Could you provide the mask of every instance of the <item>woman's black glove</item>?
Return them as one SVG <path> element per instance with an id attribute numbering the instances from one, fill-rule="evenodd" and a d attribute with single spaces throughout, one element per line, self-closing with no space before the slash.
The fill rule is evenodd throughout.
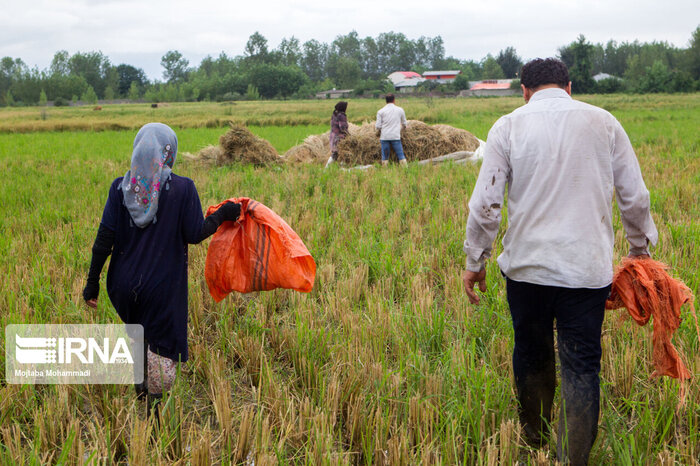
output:
<path id="1" fill-rule="evenodd" d="M 216 232 L 219 226 L 225 221 L 235 221 L 239 218 L 241 210 L 241 203 L 227 202 L 206 218 L 203 224 L 200 238 L 198 242 L 202 241 Z"/>
<path id="2" fill-rule="evenodd" d="M 99 295 L 99 290 L 100 288 L 99 284 L 99 280 L 95 281 L 89 280 L 86 285 L 83 291 L 83 297 L 86 302 L 92 299 L 97 299 Z"/>
<path id="3" fill-rule="evenodd" d="M 227 202 L 218 209 L 215 214 L 221 213 L 220 217 L 222 221 L 235 221 L 239 218 L 241 211 L 241 203 Z"/>
<path id="4" fill-rule="evenodd" d="M 83 297 L 86 302 L 97 299 L 99 294 L 99 287 L 100 275 L 105 262 L 111 253 L 114 243 L 115 237 L 115 233 L 103 225 L 105 224 L 100 224 L 92 250 L 92 257 L 85 288 L 83 291 Z"/>

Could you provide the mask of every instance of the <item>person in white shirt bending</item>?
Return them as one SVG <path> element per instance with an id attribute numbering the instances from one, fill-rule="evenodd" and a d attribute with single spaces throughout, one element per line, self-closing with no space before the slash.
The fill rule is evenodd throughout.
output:
<path id="1" fill-rule="evenodd" d="M 388 165 L 391 148 L 396 154 L 400 164 L 405 166 L 407 163 L 401 142 L 401 131 L 406 128 L 407 122 L 404 110 L 402 108 L 395 105 L 395 98 L 393 94 L 387 94 L 385 98 L 386 102 L 385 106 L 377 112 L 376 124 L 375 126 L 380 138 L 381 148 L 382 165 Z"/>
<path id="2" fill-rule="evenodd" d="M 489 256 L 499 229 L 505 189 L 508 184 L 508 226 L 503 241 L 503 251 L 497 261 L 506 282 L 506 294 L 514 329 L 513 369 L 519 405 L 519 416 L 527 442 L 539 446 L 546 443 L 556 382 L 553 324 L 555 320 L 562 380 L 557 452 L 558 460 L 564 463 L 586 464 L 597 434 L 600 390 L 601 328 L 613 274 L 613 192 L 616 196 L 632 257 L 648 259 L 648 243 L 656 244 L 658 234 L 650 213 L 650 200 L 637 159 L 627 135 L 618 121 L 607 111 L 571 98 L 571 84 L 565 63 L 552 58 L 532 60 L 522 68 L 521 81 L 526 104 L 498 120 L 489 132 L 482 166 L 470 200 L 464 251 L 467 256 L 466 270 L 463 274 L 464 287 L 471 302 L 478 305 L 479 298 L 474 289 L 477 283 L 482 292 L 486 291 L 485 261 Z"/>

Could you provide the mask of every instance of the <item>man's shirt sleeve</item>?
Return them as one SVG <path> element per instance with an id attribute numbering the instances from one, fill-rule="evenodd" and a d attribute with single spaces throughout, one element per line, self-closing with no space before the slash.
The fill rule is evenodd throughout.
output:
<path id="1" fill-rule="evenodd" d="M 615 119 L 613 130 L 613 150 L 612 163 L 614 182 L 618 206 L 621 213 L 622 222 L 625 229 L 630 247 L 630 254 L 648 254 L 648 243 L 655 245 L 658 239 L 658 233 L 650 212 L 650 196 L 643 180 L 638 161 L 631 144 L 629 138 L 619 122 Z"/>
<path id="2" fill-rule="evenodd" d="M 377 112 L 375 128 L 377 129 L 381 129 L 382 127 L 382 123 L 381 118 L 382 120 L 382 115 L 381 111 L 379 112 Z"/>
<path id="3" fill-rule="evenodd" d="M 497 235 L 501 219 L 501 210 L 503 206 L 506 185 L 510 177 L 511 169 L 509 161 L 509 154 L 504 120 L 496 123 L 489 133 L 487 140 L 482 166 L 469 203 L 469 214 L 466 229 L 466 238 L 463 249 L 467 257 L 467 270 L 477 272 L 483 269 L 485 260 L 490 257 L 493 243 Z"/>

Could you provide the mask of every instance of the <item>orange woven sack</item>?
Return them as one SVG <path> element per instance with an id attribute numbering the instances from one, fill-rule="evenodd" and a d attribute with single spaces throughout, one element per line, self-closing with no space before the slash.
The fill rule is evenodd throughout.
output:
<path id="1" fill-rule="evenodd" d="M 311 292 L 315 279 L 316 265 L 307 248 L 297 234 L 285 221 L 269 208 L 258 202 L 248 198 L 241 197 L 230 199 L 207 209 L 206 216 L 210 215 L 225 203 L 229 201 L 241 203 L 241 216 L 237 222 L 224 222 L 213 236 L 208 249 L 205 267 L 205 276 L 210 293 L 217 303 L 232 291 L 244 293 L 255 291 L 266 291 L 278 288 L 286 288 L 304 292 Z"/>
<path id="2" fill-rule="evenodd" d="M 669 265 L 650 259 L 636 259 L 624 258 L 615 273 L 610 297 L 606 304 L 607 309 L 627 308 L 629 315 L 640 325 L 646 325 L 652 316 L 654 320 L 652 337 L 654 370 L 652 377 L 665 375 L 682 380 L 689 379 L 691 375 L 671 341 L 671 337 L 680 324 L 681 320 L 680 310 L 683 304 L 688 303 L 695 320 L 696 328 L 700 341 L 700 330 L 697 326 L 697 318 L 693 304 L 694 297 L 691 291 L 684 283 L 669 276 L 667 272 Z"/>

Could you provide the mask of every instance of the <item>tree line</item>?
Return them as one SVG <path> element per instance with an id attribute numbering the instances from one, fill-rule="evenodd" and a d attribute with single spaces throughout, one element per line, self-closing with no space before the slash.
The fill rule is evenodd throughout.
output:
<path id="1" fill-rule="evenodd" d="M 328 43 L 311 40 L 302 43 L 295 37 L 282 39 L 276 48 L 271 48 L 266 38 L 257 31 L 250 36 L 241 55 L 231 56 L 222 51 L 217 57 L 207 56 L 195 67 L 177 50 L 168 51 L 161 59 L 163 80 L 149 80 L 143 70 L 128 64 L 115 65 L 100 51 L 70 54 L 64 50 L 56 52 L 48 69 L 29 68 L 21 58 L 3 57 L 0 61 L 0 106 L 35 105 L 53 101 L 56 106 L 79 101 L 91 103 L 103 100 L 123 99 L 152 101 L 216 101 L 250 99 L 307 98 L 319 91 L 331 89 L 352 89 L 356 95 L 378 94 L 394 90 L 385 77 L 394 71 L 458 70 L 462 72 L 453 83 L 440 85 L 430 81 L 422 84 L 422 90 L 452 92 L 469 88 L 469 81 L 517 77 L 523 61 L 514 47 L 507 47 L 495 55 L 489 54 L 481 60 L 462 60 L 445 54 L 444 42 L 440 36 L 409 39 L 403 33 L 390 32 L 363 38 L 353 31 Z M 604 44 L 592 44 L 582 35 L 569 44 L 559 47 L 557 56 L 569 66 L 574 91 L 578 93 L 648 92 L 690 92 L 700 90 L 700 26 L 691 35 L 688 48 L 678 48 L 666 42 L 618 42 L 611 40 Z M 610 74 L 611 78 L 595 81 L 593 76 L 600 73 Z"/>

